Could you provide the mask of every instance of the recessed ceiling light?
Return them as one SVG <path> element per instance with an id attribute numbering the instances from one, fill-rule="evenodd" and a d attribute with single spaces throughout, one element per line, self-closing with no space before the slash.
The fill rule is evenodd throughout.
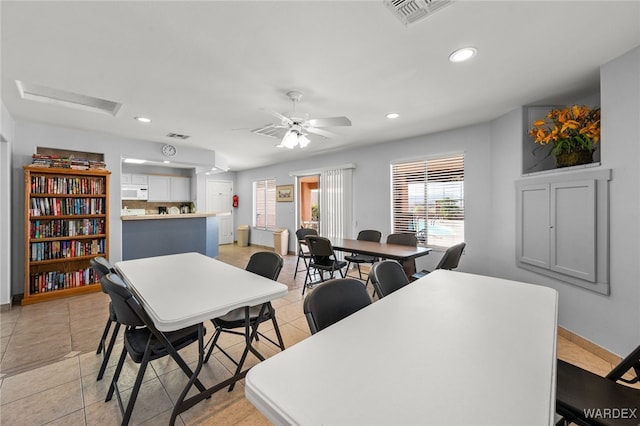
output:
<path id="1" fill-rule="evenodd" d="M 168 164 L 171 162 L 168 160 L 164 160 L 163 163 Z"/>
<path id="2" fill-rule="evenodd" d="M 450 54 L 449 59 L 453 63 L 463 62 L 470 59 L 476 55 L 477 51 L 474 47 L 468 47 L 462 48 L 457 50 Z"/>
<path id="3" fill-rule="evenodd" d="M 148 118 L 144 117 L 133 117 L 138 121 L 144 123 L 150 123 L 152 120 Z"/>
<path id="4" fill-rule="evenodd" d="M 399 117 L 399 114 L 397 113 L 389 113 L 385 116 L 389 119 L 394 119 Z"/>

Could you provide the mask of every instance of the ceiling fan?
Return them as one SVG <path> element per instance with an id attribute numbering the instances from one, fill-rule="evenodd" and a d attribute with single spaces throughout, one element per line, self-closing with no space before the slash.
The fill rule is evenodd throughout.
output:
<path id="1" fill-rule="evenodd" d="M 298 91 L 288 91 L 287 95 L 293 104 L 293 112 L 288 116 L 272 111 L 271 114 L 282 121 L 280 124 L 269 124 L 260 128 L 250 130 L 254 133 L 265 136 L 276 138 L 281 140 L 280 144 L 276 147 L 284 147 L 290 149 L 300 146 L 300 149 L 306 147 L 310 141 L 306 135 L 313 134 L 328 138 L 334 137 L 334 134 L 323 129 L 327 127 L 342 126 L 351 126 L 351 122 L 346 116 L 309 119 L 308 114 L 296 112 L 296 105 L 302 97 L 303 93 Z"/>

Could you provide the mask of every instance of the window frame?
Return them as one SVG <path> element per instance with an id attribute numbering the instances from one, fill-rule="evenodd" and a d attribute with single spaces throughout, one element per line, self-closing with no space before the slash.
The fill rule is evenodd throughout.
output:
<path id="1" fill-rule="evenodd" d="M 252 189 L 253 201 L 252 224 L 255 229 L 266 230 L 276 230 L 276 178 L 266 178 L 253 181 Z M 263 221 L 259 216 L 259 215 L 264 215 L 264 224 Z M 261 195 L 260 191 L 264 191 Z"/>
<path id="2" fill-rule="evenodd" d="M 440 155 L 393 161 L 390 165 L 390 188 L 391 232 L 415 232 L 418 237 L 420 246 L 443 248 L 465 241 L 465 225 L 464 164 L 465 156 L 464 152 L 455 152 Z M 442 196 L 433 195 L 433 185 L 429 185 L 430 182 L 436 185 Z M 416 215 L 415 208 L 422 206 Z M 411 189 L 412 184 L 416 185 Z"/>

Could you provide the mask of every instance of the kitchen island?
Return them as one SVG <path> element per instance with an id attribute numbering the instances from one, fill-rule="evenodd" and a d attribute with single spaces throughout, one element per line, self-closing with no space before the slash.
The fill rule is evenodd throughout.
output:
<path id="1" fill-rule="evenodd" d="M 218 216 L 226 215 L 230 213 L 195 213 L 191 214 L 158 214 L 121 216 L 122 224 L 122 259 L 127 260 L 172 254 L 191 252 L 197 252 L 213 258 L 218 257 Z"/>

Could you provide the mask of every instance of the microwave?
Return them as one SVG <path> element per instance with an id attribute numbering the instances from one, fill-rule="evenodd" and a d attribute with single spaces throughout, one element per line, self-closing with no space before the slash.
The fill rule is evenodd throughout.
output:
<path id="1" fill-rule="evenodd" d="M 121 186 L 121 200 L 148 200 L 148 185 L 142 184 L 126 184 Z"/>

